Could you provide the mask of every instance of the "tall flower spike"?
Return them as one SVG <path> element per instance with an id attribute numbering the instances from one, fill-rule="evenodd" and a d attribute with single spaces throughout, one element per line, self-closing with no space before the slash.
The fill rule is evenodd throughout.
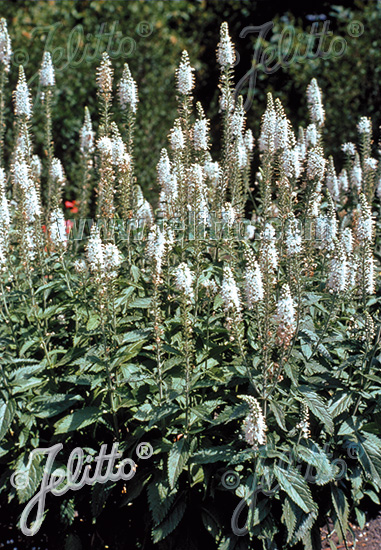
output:
<path id="1" fill-rule="evenodd" d="M 229 313 L 232 310 L 236 312 L 240 312 L 242 308 L 241 307 L 241 303 L 240 294 L 238 288 L 234 279 L 232 271 L 230 267 L 225 267 L 223 274 L 223 280 L 221 288 L 221 295 L 224 305 L 224 309 L 225 313 Z"/>
<path id="2" fill-rule="evenodd" d="M 359 218 L 357 224 L 356 233 L 357 239 L 361 245 L 365 245 L 367 243 L 372 243 L 374 235 L 374 227 L 375 223 L 372 216 L 372 210 L 366 199 L 365 195 L 361 193 L 360 198 L 361 210 Z"/>
<path id="3" fill-rule="evenodd" d="M 316 123 L 320 127 L 324 125 L 325 114 L 322 102 L 322 98 L 321 91 L 319 87 L 315 78 L 313 78 L 307 88 L 307 99 L 310 112 L 310 116 L 312 121 Z"/>
<path id="4" fill-rule="evenodd" d="M 112 66 L 111 61 L 108 54 L 105 51 L 102 55 L 102 59 L 100 65 L 97 70 L 97 76 L 96 81 L 99 89 L 99 93 L 107 96 L 111 96 L 112 90 L 113 74 L 113 70 Z"/>
<path id="5" fill-rule="evenodd" d="M 277 325 L 277 343 L 286 349 L 290 344 L 296 330 L 296 314 L 294 302 L 291 296 L 290 290 L 288 285 L 284 285 L 281 292 L 281 296 L 277 304 L 276 321 Z"/>
<path id="6" fill-rule="evenodd" d="M 189 268 L 187 264 L 183 262 L 176 268 L 175 273 L 175 285 L 178 290 L 182 293 L 185 298 L 187 303 L 191 303 L 194 297 L 193 285 L 194 279 L 194 274 Z"/>
<path id="7" fill-rule="evenodd" d="M 91 228 L 89 240 L 86 249 L 86 254 L 89 268 L 92 273 L 98 273 L 98 274 L 104 270 L 105 263 L 104 252 L 104 246 L 100 234 L 99 228 L 94 225 Z"/>
<path id="8" fill-rule="evenodd" d="M 80 131 L 80 150 L 82 154 L 86 155 L 90 154 L 94 152 L 94 139 L 95 133 L 93 130 L 91 118 L 90 113 L 88 107 L 85 108 L 84 122 Z"/>
<path id="9" fill-rule="evenodd" d="M 244 419 L 242 429 L 243 427 L 244 437 L 247 443 L 255 450 L 257 450 L 259 445 L 263 445 L 266 444 L 266 434 L 267 428 L 264 416 L 261 408 L 256 398 L 249 396 L 240 395 L 238 398 L 243 399 L 249 406 L 249 415 Z"/>
<path id="10" fill-rule="evenodd" d="M 174 124 L 174 126 L 169 135 L 169 139 L 171 148 L 174 151 L 180 151 L 184 149 L 185 141 L 184 142 L 184 137 L 181 126 L 181 122 L 180 119 L 177 119 Z"/>
<path id="11" fill-rule="evenodd" d="M 59 249 L 67 247 L 67 236 L 65 220 L 62 210 L 57 208 L 51 213 L 50 220 L 50 238 L 54 246 Z"/>
<path id="12" fill-rule="evenodd" d="M 28 87 L 26 80 L 24 71 L 23 66 L 19 65 L 19 75 L 18 82 L 16 88 L 14 92 L 14 110 L 16 116 L 25 117 L 26 121 L 30 119 L 32 115 L 32 104 Z"/>
<path id="13" fill-rule="evenodd" d="M 270 92 L 267 95 L 267 106 L 265 111 L 262 117 L 262 122 L 261 131 L 258 143 L 259 149 L 262 152 L 268 152 L 273 153 L 275 150 L 275 135 L 277 119 L 272 96 Z"/>
<path id="14" fill-rule="evenodd" d="M 182 53 L 180 64 L 176 72 L 177 85 L 177 89 L 180 94 L 186 95 L 190 94 L 194 86 L 195 81 L 193 73 L 194 69 L 190 65 L 188 52 L 184 50 Z"/>
<path id="15" fill-rule="evenodd" d="M 340 242 L 339 242 L 330 263 L 329 278 L 328 276 L 327 287 L 331 293 L 336 293 L 343 292 L 347 289 L 348 283 L 349 269 L 349 265 L 347 260 L 345 251 L 343 247 Z"/>
<path id="16" fill-rule="evenodd" d="M 0 62 L 3 66 L 6 73 L 8 73 L 10 69 L 10 61 L 12 54 L 11 42 L 8 31 L 6 19 L 2 18 L 0 20 Z"/>
<path id="17" fill-rule="evenodd" d="M 197 151 L 207 151 L 209 147 L 209 143 L 208 128 L 209 124 L 207 118 L 203 117 L 195 121 L 193 129 L 193 139 L 194 149 Z M 199 107 L 203 115 L 202 110 L 201 105 Z"/>
<path id="18" fill-rule="evenodd" d="M 55 74 L 50 52 L 44 52 L 42 63 L 40 71 L 40 80 L 41 86 L 46 87 L 55 85 Z"/>
<path id="19" fill-rule="evenodd" d="M 269 223 L 267 223 L 261 235 L 261 241 L 260 262 L 264 273 L 270 272 L 274 272 L 277 268 L 278 264 L 278 253 L 276 248 L 275 235 L 275 230 L 273 226 Z"/>
<path id="20" fill-rule="evenodd" d="M 329 191 L 334 202 L 338 202 L 340 197 L 340 193 L 338 180 L 335 169 L 333 158 L 334 157 L 330 156 L 328 166 L 326 178 L 326 184 Z"/>
<path id="21" fill-rule="evenodd" d="M 121 264 L 123 259 L 121 254 L 117 246 L 111 243 L 109 243 L 104 246 L 104 252 L 105 272 L 105 277 L 110 280 L 117 278 L 117 271 Z"/>
<path id="22" fill-rule="evenodd" d="M 4 170 L 0 166 L 0 235 L 6 233 L 10 225 L 10 217 L 9 206 L 5 191 L 5 183 L 6 179 Z"/>
<path id="23" fill-rule="evenodd" d="M 217 61 L 222 69 L 230 68 L 234 65 L 236 58 L 235 51 L 231 39 L 229 35 L 228 25 L 226 22 L 222 22 L 220 30 L 220 41 L 217 47 Z"/>
<path id="24" fill-rule="evenodd" d="M 126 63 L 124 66 L 122 77 L 119 83 L 118 90 L 118 96 L 120 105 L 123 111 L 128 105 L 133 113 L 135 114 L 137 109 L 138 97 L 138 90 L 137 85 L 131 74 L 128 64 Z"/>
<path id="25" fill-rule="evenodd" d="M 258 264 L 254 257 L 252 249 L 249 249 L 246 253 L 246 259 L 247 261 L 245 277 L 245 296 L 247 305 L 249 309 L 253 309 L 254 305 L 255 304 L 263 299 L 264 295 L 262 278 L 262 274 Z"/>
<path id="26" fill-rule="evenodd" d="M 287 221 L 286 229 L 285 234 L 285 242 L 286 246 L 287 256 L 291 257 L 300 253 L 302 249 L 302 239 L 300 231 L 298 222 L 294 215 L 295 214 L 291 214 Z"/>

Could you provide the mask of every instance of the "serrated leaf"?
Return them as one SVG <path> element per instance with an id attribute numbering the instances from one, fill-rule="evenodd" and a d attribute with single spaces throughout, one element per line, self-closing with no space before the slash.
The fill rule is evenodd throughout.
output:
<path id="1" fill-rule="evenodd" d="M 329 412 L 327 404 L 323 398 L 315 393 L 305 386 L 301 386 L 297 389 L 302 393 L 303 398 L 306 402 L 311 412 L 324 424 L 326 429 L 329 434 L 333 434 L 334 430 L 333 420 Z"/>
<path id="2" fill-rule="evenodd" d="M 169 514 L 163 522 L 157 527 L 152 530 L 152 538 L 154 543 L 157 543 L 164 539 L 175 530 L 181 521 L 185 513 L 186 507 L 186 503 L 184 497 L 178 502 L 176 502 Z"/>
<path id="3" fill-rule="evenodd" d="M 189 444 L 188 440 L 184 436 L 172 445 L 168 458 L 168 479 L 170 487 L 174 489 L 176 482 L 188 460 L 189 456 Z"/>
<path id="4" fill-rule="evenodd" d="M 33 412 L 37 417 L 42 418 L 49 418 L 61 413 L 68 408 L 75 405 L 79 401 L 83 400 L 83 397 L 79 395 L 63 394 L 57 394 L 53 395 L 45 395 L 35 399 L 33 403 L 35 405 L 33 408 Z"/>
<path id="5" fill-rule="evenodd" d="M 292 501 L 287 497 L 286 497 L 282 507 L 283 514 L 281 519 L 285 524 L 287 528 L 287 544 L 292 540 L 293 534 L 295 530 L 296 524 L 297 519 L 292 505 Z"/>
<path id="6" fill-rule="evenodd" d="M 286 470 L 276 465 L 274 467 L 274 474 L 278 481 L 281 487 L 292 500 L 307 514 L 316 509 L 316 506 L 314 502 L 309 488 L 307 483 L 301 475 L 297 471 L 292 468 Z"/>
<path id="7" fill-rule="evenodd" d="M 228 462 L 230 460 L 237 454 L 232 448 L 227 445 L 212 447 L 203 450 L 198 452 L 192 455 L 192 463 L 201 464 L 205 464 L 214 463 L 220 461 Z"/>
<path id="8" fill-rule="evenodd" d="M 159 525 L 165 518 L 173 503 L 176 497 L 176 491 L 171 490 L 165 480 L 155 480 L 147 486 L 148 503 L 155 526 Z"/>
<path id="9" fill-rule="evenodd" d="M 13 420 L 16 410 L 15 400 L 10 400 L 6 403 L 3 401 L 0 402 L 0 440 L 2 440 L 7 432 Z"/>
<path id="10" fill-rule="evenodd" d="M 17 461 L 13 481 L 16 486 L 16 490 L 20 504 L 29 500 L 35 493 L 41 482 L 44 472 L 44 468 L 42 465 L 44 454 L 33 451 L 29 453 L 23 453 Z"/>
<path id="11" fill-rule="evenodd" d="M 78 410 L 71 414 L 56 422 L 55 427 L 56 427 L 55 434 L 62 434 L 70 432 L 74 430 L 78 430 L 90 425 L 97 421 L 101 415 L 101 410 L 97 407 L 85 407 L 85 408 Z"/>
<path id="12" fill-rule="evenodd" d="M 348 524 L 349 508 L 347 500 L 345 495 L 342 490 L 333 485 L 331 488 L 331 493 L 333 505 L 336 513 L 337 519 L 335 523 L 335 529 L 339 539 L 339 542 L 343 542 L 346 536 L 348 529 Z"/>

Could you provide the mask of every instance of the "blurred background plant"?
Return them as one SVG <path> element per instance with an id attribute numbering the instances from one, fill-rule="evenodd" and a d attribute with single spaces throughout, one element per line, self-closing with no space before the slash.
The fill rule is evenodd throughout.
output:
<path id="1" fill-rule="evenodd" d="M 352 140 L 356 121 L 363 115 L 371 116 L 376 134 L 381 121 L 378 106 L 381 57 L 379 30 L 381 14 L 380 3 L 342 0 L 339 7 L 327 1 L 304 4 L 295 1 L 287 3 L 245 0 L 200 0 L 193 2 L 182 0 L 155 1 L 147 0 L 115 1 L 94 0 L 72 1 L 19 0 L 1 2 L 1 15 L 7 19 L 15 53 L 12 61 L 9 90 L 14 89 L 17 78 L 17 66 L 23 63 L 33 95 L 39 85 L 37 76 L 41 61 L 41 51 L 45 49 L 52 52 L 57 75 L 57 92 L 52 106 L 53 132 L 57 157 L 62 159 L 68 178 L 65 199 L 71 199 L 79 188 L 76 162 L 72 159 L 79 160 L 76 144 L 83 119 L 83 106 L 88 105 L 92 117 L 96 112 L 94 79 L 83 77 L 94 73 L 103 51 L 107 50 L 113 62 L 117 81 L 121 76 L 123 65 L 127 61 L 138 84 L 140 102 L 138 108 L 134 147 L 140 152 L 135 172 L 139 182 L 150 201 L 157 195 L 155 168 L 160 154 L 160 148 L 172 125 L 171 115 L 176 104 L 174 74 L 182 49 L 187 49 L 197 74 L 196 101 L 201 99 L 215 134 L 219 132 L 217 81 L 218 73 L 215 64 L 215 33 L 222 21 L 227 21 L 239 55 L 236 68 L 237 82 L 250 70 L 257 34 L 252 33 L 240 38 L 240 33 L 245 27 L 273 21 L 274 25 L 263 42 L 263 49 L 269 46 L 277 48 L 282 32 L 295 32 L 295 37 L 309 34 L 315 24 L 315 34 L 322 31 L 324 23 L 329 26 L 323 49 L 325 53 L 334 37 L 343 37 L 347 44 L 342 56 L 302 59 L 269 75 L 259 68 L 252 104 L 248 113 L 248 125 L 257 135 L 267 91 L 275 92 L 281 100 L 291 121 L 307 122 L 307 111 L 302 97 L 312 77 L 316 77 L 326 95 L 327 129 L 324 137 L 328 154 L 335 153 L 335 144 L 340 143 L 340 135 Z M 34 122 L 38 153 L 42 153 L 43 125 L 42 109 L 35 109 Z M 349 35 L 350 28 L 362 30 L 359 37 Z M 12 132 L 8 124 L 7 143 L 12 142 Z M 212 135 L 216 144 L 219 136 Z M 312 51 L 316 52 L 318 38 Z"/>

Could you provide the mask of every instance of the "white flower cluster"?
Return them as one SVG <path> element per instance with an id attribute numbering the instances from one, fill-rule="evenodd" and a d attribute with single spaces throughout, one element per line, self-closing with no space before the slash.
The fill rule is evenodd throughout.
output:
<path id="1" fill-rule="evenodd" d="M 99 279 L 111 280 L 116 278 L 117 274 L 117 270 L 120 266 L 122 262 L 122 257 L 116 245 L 109 243 L 104 245 L 102 241 L 99 228 L 93 225 L 91 229 L 89 240 L 86 250 L 87 261 L 91 273 L 93 273 Z"/>
<path id="2" fill-rule="evenodd" d="M 160 159 L 157 165 L 157 176 L 158 182 L 161 187 L 160 202 L 160 206 L 169 216 L 170 212 L 168 207 L 173 205 L 177 198 L 178 194 L 178 184 L 176 176 L 173 172 L 171 163 L 167 151 L 164 147 L 161 151 Z"/>
<path id="3" fill-rule="evenodd" d="M 371 119 L 367 117 L 361 117 L 358 124 L 357 125 L 357 129 L 360 135 L 361 134 L 371 134 L 372 130 L 372 126 Z"/>
<path id="4" fill-rule="evenodd" d="M 177 119 L 174 124 L 174 126 L 170 133 L 169 137 L 171 148 L 174 151 L 180 151 L 184 149 L 185 143 L 184 137 L 181 126 L 181 122 L 180 119 Z"/>
<path id="5" fill-rule="evenodd" d="M 322 98 L 321 91 L 319 87 L 315 78 L 313 78 L 307 88 L 307 98 L 310 114 L 311 120 L 315 123 L 320 127 L 324 125 L 325 114 L 322 102 Z"/>
<path id="6" fill-rule="evenodd" d="M 220 30 L 220 41 L 217 47 L 217 61 L 222 68 L 228 68 L 233 66 L 235 62 L 236 57 L 233 45 L 231 39 L 229 35 L 228 26 L 226 22 L 222 22 Z"/>
<path id="7" fill-rule="evenodd" d="M 54 158 L 53 157 L 50 171 L 53 182 L 57 184 L 59 188 L 61 188 L 65 185 L 66 181 L 66 176 L 61 162 L 58 158 Z"/>
<path id="8" fill-rule="evenodd" d="M 51 213 L 50 220 L 50 238 L 53 244 L 57 248 L 67 248 L 67 236 L 65 220 L 64 215 L 61 209 L 57 208 Z"/>
<path id="9" fill-rule="evenodd" d="M 336 293 L 343 292 L 347 289 L 348 283 L 349 269 L 349 265 L 345 251 L 339 242 L 337 246 L 333 256 L 330 261 L 330 267 L 328 279 L 327 283 L 327 287 L 331 293 Z"/>
<path id="10" fill-rule="evenodd" d="M 183 95 L 187 95 L 191 93 L 195 82 L 193 73 L 194 69 L 190 65 L 188 52 L 184 50 L 182 53 L 180 64 L 176 72 L 177 84 L 177 89 L 179 93 Z"/>
<path id="11" fill-rule="evenodd" d="M 349 187 L 349 183 L 348 174 L 346 169 L 342 169 L 338 177 L 338 184 L 340 192 L 345 193 L 348 191 Z"/>
<path id="12" fill-rule="evenodd" d="M 152 262 L 154 266 L 154 280 L 156 283 L 160 283 L 163 264 L 166 256 L 172 247 L 174 242 L 173 234 L 169 230 L 163 229 L 163 230 L 155 223 L 151 228 L 151 229 L 147 239 L 147 243 L 146 252 L 147 256 Z"/>
<path id="13" fill-rule="evenodd" d="M 309 179 L 313 179 L 319 182 L 323 180 L 325 173 L 326 165 L 326 161 L 323 155 L 323 151 L 321 147 L 318 146 L 308 151 L 307 160 L 307 176 Z"/>
<path id="14" fill-rule="evenodd" d="M 337 235 L 337 221 L 334 210 L 331 207 L 327 215 L 319 215 L 316 220 L 315 237 L 319 248 L 323 250 L 325 249 L 329 251 L 334 250 L 335 246 L 334 241 Z"/>
<path id="15" fill-rule="evenodd" d="M 111 148 L 111 159 L 114 166 L 128 168 L 130 165 L 131 160 L 130 156 L 127 152 L 126 146 L 115 123 L 112 123 L 111 126 L 112 131 Z"/>
<path id="16" fill-rule="evenodd" d="M 10 61 L 12 54 L 11 42 L 8 31 L 6 19 L 2 18 L 0 20 L 0 63 L 3 64 L 5 72 L 8 73 L 10 69 Z"/>
<path id="17" fill-rule="evenodd" d="M 208 120 L 204 118 L 195 121 L 193 129 L 193 139 L 194 149 L 198 151 L 207 151 L 209 147 L 208 124 Z"/>
<path id="18" fill-rule="evenodd" d="M 21 65 L 19 68 L 19 76 L 15 91 L 14 92 L 14 110 L 16 116 L 25 117 L 26 121 L 30 119 L 32 115 L 32 104 L 30 94 L 26 80 L 24 70 Z"/>
<path id="19" fill-rule="evenodd" d="M 308 125 L 306 129 L 305 138 L 307 146 L 308 147 L 313 147 L 317 146 L 318 142 L 318 132 L 315 124 L 313 123 L 309 125 Z"/>
<path id="20" fill-rule="evenodd" d="M 332 155 L 329 160 L 326 178 L 326 184 L 329 191 L 334 202 L 338 202 L 340 198 L 340 193 L 339 184 Z"/>
<path id="21" fill-rule="evenodd" d="M 40 80 L 41 86 L 46 87 L 55 85 L 55 74 L 51 56 L 50 52 L 44 52 L 42 63 L 40 71 Z"/>
<path id="22" fill-rule="evenodd" d="M 128 64 L 126 63 L 123 70 L 122 77 L 119 83 L 118 92 L 118 96 L 120 105 L 123 110 L 125 110 L 128 104 L 131 110 L 135 115 L 137 109 L 138 97 L 138 90 L 137 85 L 135 81 L 132 77 Z"/>
<path id="23" fill-rule="evenodd" d="M 113 70 L 110 58 L 108 54 L 105 51 L 102 55 L 102 59 L 100 65 L 97 70 L 97 76 L 96 80 L 100 93 L 108 95 L 111 94 L 112 90 L 113 74 Z"/>
<path id="24" fill-rule="evenodd" d="M 218 185 L 218 184 L 222 175 L 222 171 L 218 161 L 213 162 L 210 156 L 205 162 L 204 167 L 204 171 L 207 178 L 214 188 Z"/>
<path id="25" fill-rule="evenodd" d="M 350 142 L 345 142 L 347 143 L 342 144 L 341 148 L 343 152 L 349 156 L 354 157 L 356 153 L 356 148 L 354 143 Z"/>
<path id="26" fill-rule="evenodd" d="M 264 295 L 262 276 L 260 268 L 257 262 L 254 257 L 252 249 L 249 249 L 246 254 L 246 258 L 247 262 L 245 276 L 245 294 L 246 302 L 248 309 L 253 309 L 254 305 L 263 299 Z"/>
<path id="27" fill-rule="evenodd" d="M 264 273 L 269 273 L 273 272 L 277 269 L 278 263 L 278 253 L 276 248 L 275 229 L 270 223 L 266 223 L 265 227 L 261 234 L 261 239 L 260 262 L 261 266 Z"/>
<path id="28" fill-rule="evenodd" d="M 4 170 L 0 167 L 0 271 L 6 270 L 5 269 L 7 257 L 8 241 L 10 222 L 11 221 L 10 217 L 9 206 L 5 191 L 5 183 L 6 179 Z"/>
<path id="29" fill-rule="evenodd" d="M 243 427 L 244 437 L 246 441 L 254 450 L 258 450 L 258 446 L 266 444 L 266 434 L 267 428 L 264 416 L 261 408 L 256 398 L 250 396 L 240 395 L 238 397 L 248 403 L 250 412 L 248 416 L 244 419 L 242 429 Z"/>
<path id="30" fill-rule="evenodd" d="M 285 240 L 287 256 L 291 257 L 300 253 L 302 249 L 302 239 L 300 230 L 298 222 L 293 213 L 287 220 L 285 235 Z"/>
<path id="31" fill-rule="evenodd" d="M 85 106 L 85 111 L 84 122 L 80 131 L 80 150 L 82 154 L 86 155 L 90 154 L 94 152 L 94 141 L 95 133 L 93 130 L 89 109 Z"/>
<path id="32" fill-rule="evenodd" d="M 223 222 L 227 224 L 229 228 L 232 228 L 234 223 L 235 222 L 237 218 L 237 214 L 235 209 L 231 203 L 230 202 L 226 202 L 224 206 L 222 207 L 221 212 Z"/>
<path id="33" fill-rule="evenodd" d="M 176 269 L 175 272 L 175 285 L 178 290 L 182 293 L 188 303 L 190 304 L 194 298 L 193 284 L 194 282 L 194 275 L 186 263 L 182 262 Z"/>
<path id="34" fill-rule="evenodd" d="M 277 324 L 277 340 L 278 344 L 285 348 L 289 346 L 296 330 L 296 313 L 294 301 L 291 296 L 289 285 L 285 284 L 282 289 L 280 298 L 277 303 L 277 308 L 275 320 Z"/>
<path id="35" fill-rule="evenodd" d="M 28 164 L 22 160 L 16 160 L 13 166 L 13 174 L 15 185 L 19 187 L 23 194 L 23 199 L 27 221 L 31 223 L 35 221 L 41 214 L 41 208 L 39 199 L 36 188 L 32 179 L 30 176 Z"/>
<path id="36" fill-rule="evenodd" d="M 42 170 L 42 166 L 41 161 L 38 155 L 34 154 L 35 155 L 32 155 L 30 163 L 31 171 L 35 180 L 38 180 L 41 176 Z"/>
<path id="37" fill-rule="evenodd" d="M 367 243 L 371 244 L 373 240 L 374 234 L 374 227 L 375 223 L 372 214 L 372 210 L 366 199 L 365 195 L 361 193 L 360 198 L 360 215 L 357 222 L 356 232 L 356 236 L 358 241 L 360 245 L 364 245 Z"/>
<path id="38" fill-rule="evenodd" d="M 268 152 L 273 153 L 275 150 L 275 138 L 277 123 L 277 118 L 271 93 L 267 93 L 267 106 L 262 118 L 261 133 L 258 142 L 258 147 L 261 152 Z"/>
<path id="39" fill-rule="evenodd" d="M 309 409 L 306 403 L 304 401 L 302 404 L 302 416 L 300 421 L 296 426 L 297 429 L 300 429 L 302 438 L 307 439 L 310 437 L 310 432 L 309 413 Z"/>
<path id="40" fill-rule="evenodd" d="M 228 267 L 224 267 L 223 274 L 223 279 L 221 287 L 221 296 L 223 301 L 225 314 L 227 314 L 232 310 L 238 313 L 241 311 L 241 302 L 239 290 L 235 281 L 231 268 L 227 266 Z"/>

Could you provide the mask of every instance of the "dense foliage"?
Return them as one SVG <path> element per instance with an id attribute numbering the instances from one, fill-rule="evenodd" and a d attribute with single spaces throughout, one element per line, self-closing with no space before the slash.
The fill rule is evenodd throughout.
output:
<path id="1" fill-rule="evenodd" d="M 234 47 L 223 23 L 217 53 L 220 78 L 221 141 L 218 160 L 210 155 L 209 122 L 200 103 L 194 104 L 194 61 L 184 50 L 176 74 L 177 112 L 168 138 L 169 146 L 156 158 L 159 196 L 155 214 L 135 179 L 136 165 L 146 161 L 135 141 L 139 91 L 128 66 L 118 71 L 104 52 L 95 77 L 100 121 L 96 137 L 88 110 L 80 131 L 76 171 L 80 189 L 66 222 L 62 211 L 66 180 L 53 139 L 51 103 L 57 87 L 51 57 L 45 53 L 39 75 L 44 158 L 40 161 L 34 148 L 31 98 L 22 66 L 13 96 L 14 141 L 6 141 L 0 174 L 1 358 L 0 448 L 2 503 L 19 515 L 38 490 L 44 474 L 45 458 L 33 450 L 64 444 L 53 465 L 67 476 L 67 461 L 74 448 L 81 447 L 87 457 L 97 457 L 102 444 L 119 443 L 119 450 L 137 463 L 132 480 L 100 482 L 61 496 L 48 495 L 41 530 L 55 530 L 54 548 L 84 548 L 239 549 L 321 548 L 320 529 L 327 522 L 343 541 L 348 535 L 350 513 L 364 524 L 364 499 L 377 500 L 381 485 L 379 263 L 379 242 L 380 176 L 370 118 L 359 118 L 356 143 L 337 143 L 338 158 L 327 157 L 324 147 L 325 114 L 321 91 L 315 79 L 308 84 L 306 105 L 311 119 L 295 133 L 279 99 L 269 94 L 256 146 L 259 158 L 258 173 L 250 175 L 255 142 L 246 121 L 242 97 L 234 98 Z M 11 51 L 4 19 L 0 29 L 2 99 L 7 80 Z M 143 442 L 152 445 L 153 456 L 139 458 L 138 449 Z"/>

